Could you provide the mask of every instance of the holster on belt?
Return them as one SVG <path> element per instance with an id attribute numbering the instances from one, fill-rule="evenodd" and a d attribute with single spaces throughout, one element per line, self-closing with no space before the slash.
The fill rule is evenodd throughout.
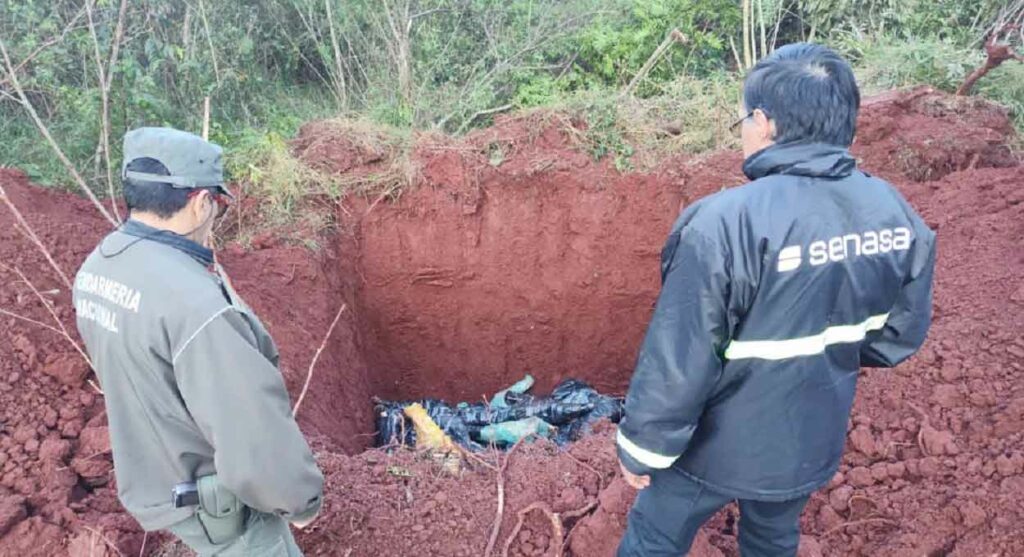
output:
<path id="1" fill-rule="evenodd" d="M 236 496 L 221 484 L 216 475 L 210 475 L 198 479 L 196 483 L 199 497 L 199 505 L 195 516 L 203 527 L 210 542 L 214 544 L 221 544 L 233 541 L 244 533 L 249 510 Z"/>

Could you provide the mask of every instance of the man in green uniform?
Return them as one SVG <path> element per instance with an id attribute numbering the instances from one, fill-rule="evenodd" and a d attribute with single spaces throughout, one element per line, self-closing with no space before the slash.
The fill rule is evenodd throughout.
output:
<path id="1" fill-rule="evenodd" d="M 119 499 L 145 530 L 168 529 L 201 555 L 301 555 L 288 526 L 290 522 L 301 528 L 311 522 L 320 509 L 323 480 L 309 447 L 291 415 L 288 395 L 278 368 L 278 352 L 269 334 L 214 261 L 209 241 L 213 224 L 231 198 L 223 184 L 222 149 L 194 135 L 167 128 L 141 128 L 125 135 L 122 178 L 130 219 L 103 239 L 78 272 L 73 293 L 79 329 L 104 390 Z"/>

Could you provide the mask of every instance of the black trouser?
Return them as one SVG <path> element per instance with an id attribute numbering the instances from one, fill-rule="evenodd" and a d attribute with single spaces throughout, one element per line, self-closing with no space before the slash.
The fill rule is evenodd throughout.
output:
<path id="1" fill-rule="evenodd" d="M 653 473 L 650 486 L 640 491 L 629 514 L 626 531 L 618 549 L 617 557 L 680 557 L 687 554 L 701 525 L 733 499 L 710 490 L 673 468 Z M 742 557 L 796 556 L 800 537 L 799 522 L 800 515 L 809 498 L 805 496 L 795 500 L 780 502 L 764 502 L 740 499 L 739 547 Z"/>

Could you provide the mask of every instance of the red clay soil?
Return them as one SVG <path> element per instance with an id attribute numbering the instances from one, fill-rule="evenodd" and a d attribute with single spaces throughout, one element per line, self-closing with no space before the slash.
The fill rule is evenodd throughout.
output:
<path id="1" fill-rule="evenodd" d="M 736 152 L 672 159 L 653 174 L 621 174 L 575 149 L 564 118 L 538 114 L 505 120 L 460 140 L 420 138 L 414 153 L 417 181 L 396 203 L 349 199 L 334 237 L 320 238 L 317 252 L 266 237 L 247 252 L 233 243 L 219 253 L 240 291 L 264 318 L 281 347 L 283 372 L 294 399 L 301 389 L 311 360 L 340 304 L 349 305 L 318 363 L 298 420 L 315 447 L 329 484 L 323 515 L 299 540 L 309 555 L 482 555 L 492 535 L 497 501 L 495 466 L 507 458 L 491 453 L 467 462 L 460 477 L 447 476 L 430 457 L 410 451 L 364 451 L 372 431 L 369 396 L 479 399 L 531 371 L 545 390 L 562 377 L 579 376 L 610 392 L 623 392 L 657 289 L 658 250 L 680 206 L 726 186 L 743 183 Z M 814 496 L 804 516 L 802 555 L 1024 555 L 1024 310 L 1024 173 L 1007 146 L 1012 133 L 1004 110 L 919 89 L 866 102 L 856 152 L 867 168 L 896 183 L 940 235 L 935 324 L 923 353 L 895 371 L 866 371 L 855 406 L 847 455 L 833 484 Z M 147 554 L 166 549 L 166 537 L 142 534 L 116 501 L 101 399 L 84 381 L 90 374 L 67 340 L 40 325 L 0 315 L 0 555 L 60 555 Z M 612 555 L 634 493 L 617 478 L 610 425 L 562 453 L 547 443 L 524 445 L 511 454 L 504 477 L 505 508 L 493 555 L 554 555 L 559 541 L 575 557 Z M 30 187 L 21 172 L 0 169 L 0 183 L 69 275 L 109 227 L 78 197 Z M 12 268 L 23 270 L 74 334 L 68 291 L 4 211 L 0 214 L 0 308 L 52 326 L 52 317 Z M 321 170 L 354 173 L 387 163 L 354 138 L 329 136 L 329 127 L 309 126 L 296 143 L 297 152 Z M 735 555 L 736 510 L 727 508 L 707 525 L 691 555 Z M 541 509 L 528 513 L 518 535 L 511 537 L 519 511 L 536 502 L 557 514 L 554 523 Z"/>

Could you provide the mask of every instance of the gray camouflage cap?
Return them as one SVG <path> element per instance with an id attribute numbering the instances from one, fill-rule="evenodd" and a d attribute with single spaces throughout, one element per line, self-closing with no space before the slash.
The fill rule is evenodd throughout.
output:
<path id="1" fill-rule="evenodd" d="M 145 127 L 129 131 L 124 137 L 123 152 L 122 179 L 127 178 L 145 181 L 166 183 L 175 188 L 186 189 L 216 187 L 225 195 L 231 195 L 224 185 L 223 166 L 223 150 L 219 145 L 209 142 L 194 134 L 170 128 Z M 168 176 L 132 171 L 127 168 L 130 162 L 140 158 L 152 158 L 163 164 L 171 172 Z"/>

